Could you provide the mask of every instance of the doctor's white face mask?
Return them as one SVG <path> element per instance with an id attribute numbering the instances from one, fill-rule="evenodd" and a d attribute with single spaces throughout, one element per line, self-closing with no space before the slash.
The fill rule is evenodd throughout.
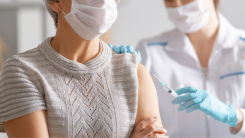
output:
<path id="1" fill-rule="evenodd" d="M 71 12 L 67 14 L 63 11 L 61 10 L 65 15 L 64 17 L 77 34 L 81 37 L 87 40 L 92 40 L 98 37 L 107 31 L 108 31 L 117 18 L 118 13 L 117 10 L 117 2 L 114 0 L 72 0 L 72 3 Z"/>
<path id="2" fill-rule="evenodd" d="M 185 33 L 192 33 L 196 32 L 206 25 L 209 20 L 210 16 L 210 11 L 204 8 L 203 0 L 196 0 L 192 2 L 182 6 L 175 8 L 167 8 L 167 10 L 169 18 L 175 25 L 178 29 Z"/>

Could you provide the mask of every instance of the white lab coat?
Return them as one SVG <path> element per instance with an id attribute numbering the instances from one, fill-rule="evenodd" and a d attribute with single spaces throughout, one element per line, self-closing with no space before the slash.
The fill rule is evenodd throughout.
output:
<path id="1" fill-rule="evenodd" d="M 184 111 L 180 112 L 176 109 L 180 106 L 171 104 L 173 97 L 166 92 L 160 84 L 153 76 L 152 73 L 159 77 L 162 81 L 169 85 L 172 89 L 176 90 L 188 86 L 192 86 L 197 88 L 206 90 L 213 95 L 225 103 L 235 105 L 233 106 L 245 109 L 245 31 L 234 28 L 221 14 L 219 14 L 220 24 L 220 28 L 211 55 L 208 66 L 208 75 L 207 80 L 204 74 L 198 58 L 192 45 L 187 35 L 181 32 L 177 29 L 164 33 L 154 38 L 142 40 L 139 44 L 137 48 L 142 54 L 142 64 L 145 65 L 152 76 L 154 82 L 157 90 L 161 117 L 163 125 L 168 131 L 167 135 L 174 138 L 234 138 L 240 136 L 245 137 L 245 126 L 244 124 L 242 130 L 233 136 L 229 130 L 229 125 L 223 123 L 215 120 L 211 117 L 207 117 L 207 115 L 200 111 L 195 111 L 191 113 L 187 113 Z M 244 109 L 242 110 L 244 114 L 245 115 Z"/>

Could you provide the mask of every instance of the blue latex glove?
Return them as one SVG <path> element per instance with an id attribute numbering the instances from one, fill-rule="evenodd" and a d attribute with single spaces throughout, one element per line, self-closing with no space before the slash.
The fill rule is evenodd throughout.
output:
<path id="1" fill-rule="evenodd" d="M 123 45 L 119 47 L 117 46 L 113 46 L 113 49 L 111 44 L 108 44 L 109 47 L 112 48 L 113 51 L 119 54 L 122 53 L 128 53 L 126 52 L 131 53 L 134 51 L 133 47 L 129 45 L 129 46 L 126 47 Z M 136 52 L 138 56 L 139 63 L 141 63 L 142 59 L 141 54 L 139 51 L 136 51 Z"/>
<path id="2" fill-rule="evenodd" d="M 119 54 L 121 53 L 121 51 L 119 47 L 118 46 L 114 46 L 112 49 L 113 51 Z"/>
<path id="3" fill-rule="evenodd" d="M 130 45 L 128 45 L 127 48 L 127 52 L 132 53 L 134 50 L 134 48 Z"/>
<path id="4" fill-rule="evenodd" d="M 110 44 L 107 45 L 111 48 L 112 48 L 112 45 Z"/>
<path id="5" fill-rule="evenodd" d="M 123 45 L 121 45 L 120 48 L 121 53 L 127 53 L 127 48 Z"/>
<path id="6" fill-rule="evenodd" d="M 176 92 L 178 95 L 185 94 L 176 98 L 171 102 L 174 104 L 180 104 L 180 107 L 177 109 L 180 111 L 186 110 L 187 114 L 196 110 L 200 110 L 206 114 L 221 122 L 229 124 L 230 126 L 235 127 L 237 123 L 237 116 L 235 107 L 231 105 L 226 104 L 222 102 L 204 90 L 202 90 L 195 88 L 191 87 L 188 87 L 177 90 Z"/>
<path id="7" fill-rule="evenodd" d="M 138 56 L 139 63 L 141 63 L 142 59 L 140 51 L 136 51 L 136 52 Z"/>

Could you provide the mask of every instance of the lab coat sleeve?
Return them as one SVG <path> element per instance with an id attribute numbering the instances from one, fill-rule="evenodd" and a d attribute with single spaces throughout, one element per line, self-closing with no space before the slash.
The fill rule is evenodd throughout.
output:
<path id="1" fill-rule="evenodd" d="M 244 121 L 243 119 L 243 124 L 241 129 L 242 130 L 238 131 L 234 128 L 230 127 L 230 131 L 232 135 L 233 134 L 239 137 L 245 137 L 245 119 Z M 240 109 L 242 113 L 243 117 L 244 120 L 245 115 L 245 109 L 240 108 Z"/>
<path id="2" fill-rule="evenodd" d="M 151 65 L 151 60 L 150 49 L 145 41 L 140 41 L 137 47 L 136 46 L 136 51 L 140 51 L 142 59 L 141 64 L 143 64 L 148 70 L 150 73 Z"/>

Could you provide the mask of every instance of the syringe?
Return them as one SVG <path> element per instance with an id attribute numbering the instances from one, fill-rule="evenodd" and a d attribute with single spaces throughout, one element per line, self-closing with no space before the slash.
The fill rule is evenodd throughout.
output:
<path id="1" fill-rule="evenodd" d="M 174 98 L 178 97 L 177 93 L 168 86 L 162 82 L 159 78 L 157 78 L 155 74 L 153 74 L 157 79 L 158 81 L 159 79 L 159 83 L 160 82 L 164 89 L 165 90 L 171 94 Z"/>

